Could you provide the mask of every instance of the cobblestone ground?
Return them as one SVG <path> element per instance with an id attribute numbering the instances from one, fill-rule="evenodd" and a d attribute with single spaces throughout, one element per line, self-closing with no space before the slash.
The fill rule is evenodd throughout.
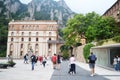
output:
<path id="1" fill-rule="evenodd" d="M 120 72 L 112 71 L 114 70 L 109 70 L 96 66 L 96 75 L 93 77 L 90 76 L 90 74 L 88 64 L 76 62 L 77 65 L 76 68 L 77 73 L 74 75 L 72 75 L 68 74 L 69 67 L 68 64 L 69 64 L 68 61 L 63 61 L 61 65 L 61 69 L 59 70 L 55 70 L 52 68 L 52 64 L 51 61 L 48 61 L 46 66 L 45 68 L 38 62 L 36 66 L 35 64 L 35 70 L 33 71 L 31 70 L 31 66 L 30 62 L 29 64 L 25 64 L 24 65 L 23 60 L 13 60 L 17 63 L 14 68 L 8 67 L 8 69 L 0 69 L 0 80 L 120 80 Z M 0 62 L 7 61 L 5 60 L 0 60 Z"/>

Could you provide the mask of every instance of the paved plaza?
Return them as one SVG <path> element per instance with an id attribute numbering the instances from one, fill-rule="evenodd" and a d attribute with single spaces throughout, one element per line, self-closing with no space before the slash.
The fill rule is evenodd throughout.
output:
<path id="1" fill-rule="evenodd" d="M 51 61 L 48 61 L 46 66 L 45 68 L 41 65 L 40 65 L 39 61 L 35 66 L 35 70 L 33 71 L 31 70 L 31 66 L 30 62 L 29 64 L 25 64 L 24 65 L 23 60 L 13 60 L 17 63 L 16 64 L 13 68 L 9 67 L 6 69 L 0 69 L 0 80 L 120 80 L 120 72 L 119 72 L 112 70 L 105 69 L 100 67 L 96 66 L 96 75 L 92 77 L 90 75 L 90 70 L 88 64 L 77 62 L 75 63 L 77 64 L 76 69 L 77 73 L 74 75 L 72 75 L 68 74 L 69 66 L 67 65 L 69 65 L 68 61 L 63 61 L 61 65 L 61 69 L 59 70 L 55 70 L 52 68 L 52 64 Z M 6 60 L 0 60 L 0 62 L 4 62 L 8 60 Z"/>

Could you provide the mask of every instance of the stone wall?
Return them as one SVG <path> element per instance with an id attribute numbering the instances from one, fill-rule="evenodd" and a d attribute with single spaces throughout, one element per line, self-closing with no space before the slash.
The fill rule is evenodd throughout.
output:
<path id="1" fill-rule="evenodd" d="M 73 53 L 78 61 L 83 62 L 85 62 L 84 55 L 83 56 L 83 51 L 84 45 L 80 46 L 76 48 L 73 49 Z"/>

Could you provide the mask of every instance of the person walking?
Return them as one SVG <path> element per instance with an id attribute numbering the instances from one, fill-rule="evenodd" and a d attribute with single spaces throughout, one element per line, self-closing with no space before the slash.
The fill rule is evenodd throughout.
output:
<path id="1" fill-rule="evenodd" d="M 57 58 L 56 54 L 54 54 L 51 59 L 51 60 L 53 64 L 53 69 L 56 69 Z"/>
<path id="2" fill-rule="evenodd" d="M 40 64 L 42 64 L 43 58 L 41 55 L 38 57 L 38 59 L 40 62 Z"/>
<path id="3" fill-rule="evenodd" d="M 57 58 L 57 69 L 60 70 L 61 58 L 61 57 L 58 53 Z"/>
<path id="4" fill-rule="evenodd" d="M 95 72 L 95 62 L 97 59 L 97 57 L 92 53 L 94 52 L 91 52 L 89 57 L 88 58 L 89 68 L 90 66 L 91 71 L 91 75 L 89 76 L 94 76 Z"/>
<path id="5" fill-rule="evenodd" d="M 70 68 L 68 72 L 70 74 L 76 74 L 76 70 L 75 59 L 74 55 L 71 55 L 70 59 L 69 60 L 70 64 Z"/>
<path id="6" fill-rule="evenodd" d="M 33 53 L 31 57 L 31 58 L 32 70 L 34 70 L 34 66 L 36 61 L 36 57 Z"/>
<path id="7" fill-rule="evenodd" d="M 118 61 L 117 59 L 118 63 L 118 71 L 120 71 L 120 56 L 118 56 Z"/>
<path id="8" fill-rule="evenodd" d="M 113 60 L 114 70 L 117 71 L 118 69 L 117 64 L 118 66 L 118 60 L 116 55 Z"/>
<path id="9" fill-rule="evenodd" d="M 45 65 L 47 62 L 47 58 L 44 54 L 43 58 L 43 62 L 42 60 L 43 67 L 45 67 Z"/>
<path id="10" fill-rule="evenodd" d="M 25 54 L 24 57 L 24 63 L 27 64 L 28 64 L 28 54 Z"/>

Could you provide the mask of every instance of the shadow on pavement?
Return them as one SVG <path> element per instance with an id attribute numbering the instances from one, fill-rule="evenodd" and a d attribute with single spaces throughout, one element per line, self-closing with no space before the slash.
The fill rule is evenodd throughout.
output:
<path id="1" fill-rule="evenodd" d="M 97 75 L 97 74 L 93 77 L 90 76 L 90 72 L 76 65 L 76 73 L 77 74 L 73 75 L 68 74 L 69 66 L 68 65 L 68 61 L 63 61 L 61 65 L 61 69 L 59 70 L 54 70 L 53 74 L 52 75 L 50 80 L 110 80 L 106 78 L 104 78 L 104 75 Z"/>

